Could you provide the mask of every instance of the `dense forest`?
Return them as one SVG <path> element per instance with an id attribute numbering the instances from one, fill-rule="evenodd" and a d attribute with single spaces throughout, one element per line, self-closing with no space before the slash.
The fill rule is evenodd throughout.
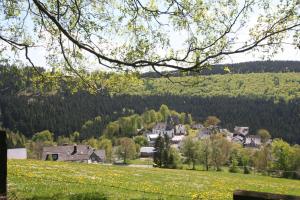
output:
<path id="1" fill-rule="evenodd" d="M 224 68 L 228 68 L 229 69 L 231 73 L 241 74 L 254 73 L 260 73 L 273 72 L 277 73 L 282 72 L 300 72 L 300 62 L 298 61 L 255 61 L 251 62 L 247 62 L 228 64 L 223 64 L 211 66 L 210 68 L 202 70 L 200 74 L 201 75 L 225 74 L 229 73 L 226 69 L 225 71 Z M 183 76 L 187 75 L 178 71 L 172 71 L 170 72 L 165 72 L 163 73 L 168 74 L 171 76 L 177 77 L 179 76 Z M 154 72 L 143 73 L 143 77 L 149 77 L 156 78 L 160 77 L 160 75 Z M 194 73 L 190 72 L 189 75 L 200 75 L 198 73 Z"/>
<path id="2" fill-rule="evenodd" d="M 116 120 L 120 117 L 135 114 L 140 114 L 149 109 L 158 109 L 162 104 L 166 104 L 171 109 L 181 112 L 191 113 L 195 121 L 202 122 L 208 115 L 214 115 L 221 119 L 221 127 L 232 129 L 236 126 L 249 126 L 252 133 L 261 128 L 269 129 L 273 137 L 280 137 L 292 143 L 300 143 L 300 105 L 300 84 L 300 73 L 261 73 L 216 75 L 193 77 L 184 77 L 180 79 L 195 79 L 195 85 L 189 87 L 173 83 L 163 78 L 157 79 L 143 79 L 143 84 L 135 85 L 132 91 L 121 92 L 113 95 L 106 92 L 102 92 L 96 95 L 83 91 L 72 93 L 66 89 L 62 89 L 58 92 L 52 93 L 35 93 L 24 91 L 24 87 L 30 88 L 31 80 L 20 75 L 20 69 L 2 69 L 0 83 L 0 120 L 3 127 L 22 133 L 29 138 L 35 133 L 47 129 L 54 133 L 56 137 L 63 135 L 69 135 L 75 131 L 88 132 L 84 130 L 89 124 L 95 122 L 99 131 L 96 135 L 85 134 L 89 137 L 102 135 L 108 123 Z"/>
<path id="3" fill-rule="evenodd" d="M 147 109 L 158 109 L 160 105 L 165 104 L 179 112 L 184 112 L 191 113 L 195 121 L 203 121 L 208 115 L 214 115 L 221 119 L 221 125 L 226 128 L 233 129 L 235 125 L 240 126 L 249 126 L 252 133 L 261 128 L 269 129 L 273 137 L 281 137 L 292 143 L 300 143 L 300 135 L 298 130 L 300 130 L 299 116 L 300 110 L 300 100 L 294 100 L 287 103 L 283 101 L 276 103 L 272 100 L 258 99 L 250 99 L 242 97 L 237 98 L 221 97 L 210 97 L 206 98 L 200 97 L 174 96 L 169 95 L 161 96 L 140 96 L 124 95 L 111 97 L 107 95 L 92 95 L 85 93 L 78 93 L 73 95 L 63 96 L 56 95 L 54 96 L 30 98 L 26 96 L 13 96 L 1 98 L 1 105 L 3 126 L 13 130 L 18 130 L 27 136 L 31 136 L 35 133 L 42 130 L 48 129 L 56 135 L 66 135 L 76 131 L 80 131 L 82 126 L 87 121 L 93 119 L 97 116 L 101 116 L 99 132 L 100 137 L 107 123 L 115 120 L 121 116 L 126 116 L 135 113 L 141 114 Z"/>

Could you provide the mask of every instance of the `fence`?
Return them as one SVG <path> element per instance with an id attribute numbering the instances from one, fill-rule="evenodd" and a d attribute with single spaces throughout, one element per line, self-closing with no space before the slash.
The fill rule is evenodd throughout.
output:
<path id="1" fill-rule="evenodd" d="M 233 199 L 236 200 L 300 200 L 300 197 L 298 196 L 286 195 L 267 193 L 263 192 L 259 192 L 240 190 L 236 190 L 233 195 Z"/>
<path id="2" fill-rule="evenodd" d="M 7 188 L 7 151 L 6 136 L 6 132 L 4 131 L 0 131 L 0 200 L 6 200 Z"/>

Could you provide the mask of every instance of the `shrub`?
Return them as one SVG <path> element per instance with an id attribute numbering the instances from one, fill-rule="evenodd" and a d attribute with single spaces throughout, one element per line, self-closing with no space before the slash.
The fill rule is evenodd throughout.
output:
<path id="1" fill-rule="evenodd" d="M 244 166 L 244 174 L 250 174 L 250 170 L 248 166 Z"/>
<path id="2" fill-rule="evenodd" d="M 238 165 L 237 167 L 238 163 L 238 162 L 236 158 L 233 158 L 229 169 L 229 172 L 233 173 L 237 173 L 238 171 Z"/>
<path id="3" fill-rule="evenodd" d="M 109 199 L 103 194 L 97 193 L 84 193 L 80 194 L 76 194 L 69 197 L 71 198 L 68 199 L 73 200 L 105 200 Z"/>

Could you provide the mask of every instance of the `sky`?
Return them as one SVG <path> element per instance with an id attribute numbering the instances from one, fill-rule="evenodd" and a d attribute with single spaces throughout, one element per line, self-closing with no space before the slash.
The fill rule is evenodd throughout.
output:
<path id="1" fill-rule="evenodd" d="M 262 59 L 261 55 L 261 52 L 254 52 L 256 53 L 249 52 L 251 53 L 247 53 L 232 55 L 227 57 L 221 62 L 224 64 L 229 64 L 242 62 L 263 60 Z M 283 51 L 277 54 L 272 57 L 272 60 L 285 60 L 300 61 L 300 48 L 296 49 L 292 46 L 288 45 L 283 45 Z M 51 68 L 46 66 L 46 59 L 45 59 L 47 54 L 46 50 L 42 48 L 32 48 L 29 52 L 29 56 L 32 60 L 35 65 L 45 67 L 49 69 L 49 68 Z M 172 46 L 180 46 L 182 42 L 182 38 L 186 37 L 185 36 L 180 34 L 184 34 L 179 32 L 171 35 L 170 40 L 172 44 Z M 97 66 L 97 61 L 96 59 L 91 61 L 91 63 L 95 63 L 94 65 L 90 65 L 86 68 L 89 70 L 104 69 L 106 68 L 101 68 L 98 64 Z M 245 41 L 248 36 L 245 32 L 241 32 L 240 39 Z M 28 62 L 25 57 L 24 53 L 23 53 L 21 54 L 20 55 L 20 60 L 28 64 Z M 250 26 L 256 21 L 254 16 L 253 18 L 251 18 L 249 22 Z M 255 12 L 253 16 L 257 15 Z M 9 56 L 13 56 L 12 54 Z"/>
<path id="2" fill-rule="evenodd" d="M 283 51 L 278 53 L 271 58 L 271 60 L 283 60 L 300 61 L 300 49 L 295 49 L 293 46 L 289 45 L 283 45 Z M 255 61 L 264 60 L 261 58 L 261 54 L 260 52 L 256 52 L 254 53 L 250 52 L 248 53 L 238 54 L 228 57 L 223 61 L 220 63 L 226 64 L 230 64 L 242 62 Z M 38 66 L 45 66 L 46 61 L 45 57 L 46 53 L 44 49 L 37 48 L 35 49 L 31 49 L 29 53 L 29 55 L 34 63 Z M 94 67 L 88 67 L 88 70 L 94 71 L 92 70 L 103 69 L 99 66 L 97 66 L 97 62 L 95 60 L 94 64 L 95 63 Z M 21 58 L 22 61 L 27 62 L 25 58 L 22 53 Z M 180 38 L 180 36 L 173 38 L 174 42 Z"/>

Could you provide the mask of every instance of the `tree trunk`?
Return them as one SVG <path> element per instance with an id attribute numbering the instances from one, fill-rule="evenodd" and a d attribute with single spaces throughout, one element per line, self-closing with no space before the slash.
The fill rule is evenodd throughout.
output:
<path id="1" fill-rule="evenodd" d="M 208 163 L 208 156 L 207 153 L 205 159 L 206 170 L 207 172 L 209 168 Z"/>
<path id="2" fill-rule="evenodd" d="M 4 131 L 0 131 L 0 199 L 4 200 L 5 198 L 6 200 L 7 188 L 7 151 L 6 136 L 6 132 Z"/>

